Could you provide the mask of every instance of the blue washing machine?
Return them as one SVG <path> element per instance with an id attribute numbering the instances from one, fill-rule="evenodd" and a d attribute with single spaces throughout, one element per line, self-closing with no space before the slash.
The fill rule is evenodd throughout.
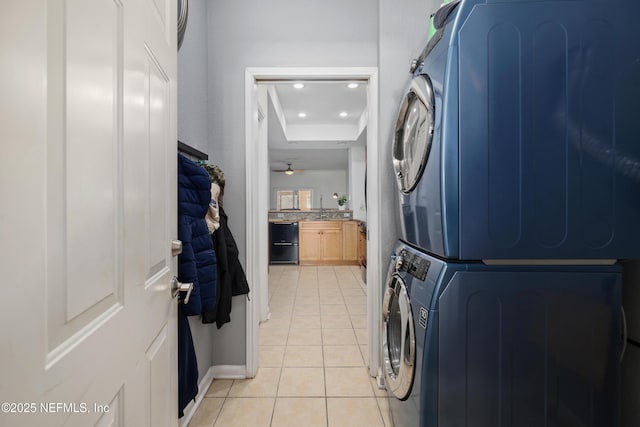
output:
<path id="1" fill-rule="evenodd" d="M 545 0 L 460 0 L 444 5 L 433 18 L 438 30 L 414 65 L 413 77 L 399 111 L 393 143 L 393 160 L 399 188 L 403 239 L 434 254 L 449 259 L 611 259 L 640 258 L 640 130 L 637 114 L 640 107 L 640 28 L 637 24 L 640 8 L 638 0 Z"/>
<path id="2" fill-rule="evenodd" d="M 615 426 L 619 424 L 619 363 L 621 347 L 621 274 L 619 266 L 511 266 L 476 263 L 448 262 L 399 241 L 391 261 L 383 303 L 382 359 L 391 418 L 395 427 L 436 426 L 519 427 L 523 426 L 572 427 L 592 427 Z"/>

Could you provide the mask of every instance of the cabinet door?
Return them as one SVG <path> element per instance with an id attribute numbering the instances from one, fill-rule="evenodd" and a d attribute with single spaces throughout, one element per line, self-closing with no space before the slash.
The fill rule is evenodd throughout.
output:
<path id="1" fill-rule="evenodd" d="M 343 260 L 347 261 L 358 262 L 358 223 L 355 221 L 344 221 L 342 229 L 343 251 Z"/>
<path id="2" fill-rule="evenodd" d="M 321 232 L 321 238 L 322 242 L 321 247 L 322 257 L 320 258 L 324 261 L 342 261 L 342 234 L 340 229 L 328 229 Z"/>
<path id="3" fill-rule="evenodd" d="M 317 261 L 321 259 L 321 253 L 320 249 L 321 245 L 321 235 L 318 229 L 299 229 L 299 261 Z"/>

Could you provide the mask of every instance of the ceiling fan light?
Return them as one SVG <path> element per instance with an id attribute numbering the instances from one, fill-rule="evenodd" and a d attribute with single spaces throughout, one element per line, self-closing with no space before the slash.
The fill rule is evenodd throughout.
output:
<path id="1" fill-rule="evenodd" d="M 287 169 L 284 173 L 287 175 L 293 175 L 294 173 L 294 171 L 290 169 Z"/>

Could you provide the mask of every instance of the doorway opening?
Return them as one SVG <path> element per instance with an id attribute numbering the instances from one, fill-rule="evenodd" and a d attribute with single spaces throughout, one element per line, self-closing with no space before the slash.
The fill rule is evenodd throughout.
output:
<path id="1" fill-rule="evenodd" d="M 247 230 L 247 257 L 246 268 L 249 281 L 253 284 L 254 296 L 247 304 L 246 321 L 246 361 L 247 377 L 253 378 L 258 370 L 259 336 L 259 323 L 268 319 L 269 314 L 268 295 L 269 272 L 268 257 L 268 213 L 270 205 L 268 134 L 264 121 L 269 102 L 266 85 L 275 82 L 334 81 L 359 81 L 366 86 L 367 113 L 366 118 L 366 162 L 368 166 L 366 176 L 366 217 L 368 236 L 366 243 L 367 260 L 366 281 L 368 290 L 366 299 L 367 311 L 367 335 L 369 348 L 367 365 L 371 376 L 377 376 L 379 365 L 379 309 L 381 302 L 379 271 L 379 237 L 380 233 L 379 212 L 380 189 L 378 167 L 378 93 L 377 68 L 247 68 L 245 75 L 245 122 Z"/>

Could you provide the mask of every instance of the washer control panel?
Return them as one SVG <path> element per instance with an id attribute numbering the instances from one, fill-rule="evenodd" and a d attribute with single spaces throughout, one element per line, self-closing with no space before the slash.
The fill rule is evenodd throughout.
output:
<path id="1" fill-rule="evenodd" d="M 418 279 L 424 282 L 430 265 L 430 261 L 415 254 L 410 252 L 406 249 L 402 249 L 396 259 L 396 270 L 399 272 L 406 272 Z"/>

